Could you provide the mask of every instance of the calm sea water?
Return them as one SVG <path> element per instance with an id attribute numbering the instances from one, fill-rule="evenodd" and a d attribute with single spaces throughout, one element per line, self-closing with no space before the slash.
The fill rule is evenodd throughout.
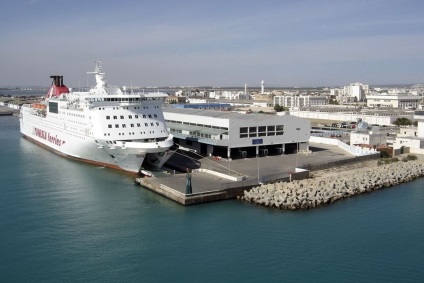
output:
<path id="1" fill-rule="evenodd" d="M 269 209 L 234 200 L 184 207 L 133 184 L 132 178 L 116 171 L 96 167 L 64 159 L 21 138 L 17 117 L 0 117 L 0 282 L 77 281 L 115 282 L 120 281 L 159 282 L 411 282 L 422 282 L 424 275 L 424 179 L 377 192 L 341 201 L 333 205 L 309 211 L 292 212 Z"/>

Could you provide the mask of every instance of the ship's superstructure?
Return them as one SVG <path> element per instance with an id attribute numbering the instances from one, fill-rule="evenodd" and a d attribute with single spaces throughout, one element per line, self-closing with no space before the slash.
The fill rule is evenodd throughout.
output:
<path id="1" fill-rule="evenodd" d="M 102 166 L 138 173 L 143 162 L 157 168 L 162 167 L 172 154 L 173 138 L 167 130 L 162 111 L 161 105 L 167 94 L 158 92 L 148 93 L 133 93 L 117 87 L 108 86 L 104 78 L 101 62 L 97 60 L 94 73 L 96 80 L 96 86 L 86 91 L 72 91 L 64 85 L 62 76 L 51 76 L 53 82 L 45 98 L 39 103 L 22 105 L 20 119 L 20 130 L 25 137 L 64 156 Z"/>

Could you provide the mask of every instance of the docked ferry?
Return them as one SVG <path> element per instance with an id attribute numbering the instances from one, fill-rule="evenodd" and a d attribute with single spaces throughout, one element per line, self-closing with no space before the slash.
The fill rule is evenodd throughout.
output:
<path id="1" fill-rule="evenodd" d="M 159 92 L 137 93 L 122 88 L 110 86 L 106 83 L 101 61 L 96 61 L 96 66 L 94 72 L 88 72 L 95 75 L 96 85 L 88 90 L 82 91 L 74 91 L 64 85 L 63 76 L 50 76 L 53 80 L 52 84 L 42 102 L 22 105 L 20 112 L 20 130 L 24 137 L 63 156 L 96 165 L 138 173 L 144 165 L 158 169 L 173 155 L 173 137 L 167 130 L 161 106 L 167 94 Z"/>

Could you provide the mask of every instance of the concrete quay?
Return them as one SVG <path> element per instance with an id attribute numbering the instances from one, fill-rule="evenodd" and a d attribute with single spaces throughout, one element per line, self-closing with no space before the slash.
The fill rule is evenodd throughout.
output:
<path id="1" fill-rule="evenodd" d="M 269 207 L 291 210 L 304 209 L 309 209 L 332 203 L 338 200 L 396 185 L 424 176 L 424 161 L 420 160 L 403 162 L 401 161 L 372 168 L 363 168 L 341 172 L 331 178 L 325 176 L 317 178 L 301 180 L 288 183 L 282 182 L 257 186 L 248 191 L 246 190 L 240 198 L 246 201 Z"/>
<path id="2" fill-rule="evenodd" d="M 378 158 L 377 156 L 354 157 L 337 147 L 310 143 L 311 154 L 294 154 L 229 160 L 206 157 L 198 159 L 175 154 L 166 165 L 168 168 L 167 172 L 152 172 L 154 176 L 135 179 L 135 183 L 166 197 L 183 205 L 189 205 L 213 201 L 237 198 L 243 195 L 244 191 L 248 191 L 260 184 L 267 184 L 279 181 L 289 181 L 291 177 L 296 176 L 296 164 L 312 171 Z M 187 174 L 178 172 L 186 171 L 183 169 L 188 167 L 191 171 L 191 180 L 192 190 L 191 194 L 186 194 Z M 173 168 L 179 168 L 174 174 Z"/>
<path id="3" fill-rule="evenodd" d="M 13 115 L 13 114 L 15 110 L 12 109 L 5 106 L 0 106 L 0 116 Z"/>

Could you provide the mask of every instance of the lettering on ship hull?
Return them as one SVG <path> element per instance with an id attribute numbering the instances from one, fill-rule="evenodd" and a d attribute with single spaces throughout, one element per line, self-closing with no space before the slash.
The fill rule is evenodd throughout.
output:
<path id="1" fill-rule="evenodd" d="M 58 146 L 62 146 L 65 142 L 57 137 L 57 135 L 54 136 L 52 135 L 48 132 L 44 130 L 42 130 L 36 127 L 33 127 L 33 135 L 34 135 L 47 141 Z"/>

